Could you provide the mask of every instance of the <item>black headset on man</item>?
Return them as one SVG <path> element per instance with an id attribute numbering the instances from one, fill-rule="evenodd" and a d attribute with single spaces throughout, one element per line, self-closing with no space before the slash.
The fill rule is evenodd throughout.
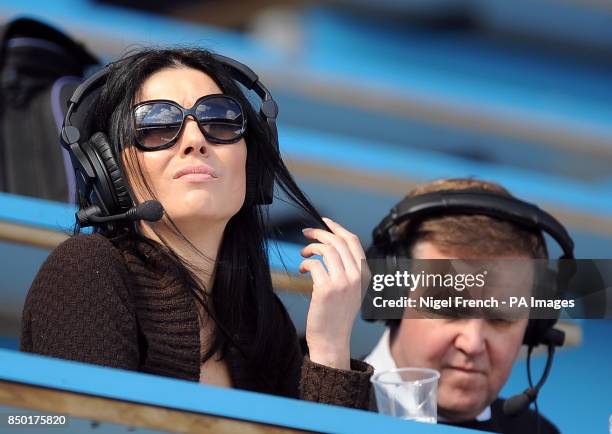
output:
<path id="1" fill-rule="evenodd" d="M 115 153 L 104 133 L 87 131 L 88 120 L 94 103 L 116 63 L 111 63 L 95 73 L 77 87 L 69 101 L 60 136 L 60 143 L 70 153 L 78 190 L 92 205 L 79 211 L 76 216 L 81 227 L 96 225 L 119 220 L 137 220 L 158 221 L 163 215 L 163 209 L 158 201 L 147 201 L 135 207 L 117 160 Z M 233 59 L 217 54 L 212 54 L 213 58 L 225 67 L 233 79 L 258 95 L 262 102 L 259 113 L 268 128 L 273 147 L 278 151 L 278 139 L 276 123 L 279 108 L 267 88 L 261 83 L 258 76 L 247 66 Z M 274 179 L 273 174 L 257 169 L 247 155 L 247 202 L 255 205 L 272 203 Z M 129 57 L 116 62 L 119 64 L 130 59 Z"/>
<path id="2" fill-rule="evenodd" d="M 366 253 L 368 258 L 385 258 L 388 262 L 397 263 L 397 247 L 401 240 L 396 228 L 403 223 L 415 224 L 424 219 L 457 214 L 475 214 L 488 216 L 511 222 L 528 229 L 547 233 L 558 243 L 564 254 L 558 259 L 574 259 L 574 243 L 564 226 L 551 215 L 536 206 L 513 197 L 505 196 L 481 189 L 464 189 L 433 192 L 407 198 L 392 208 L 389 214 L 385 216 L 373 232 L 373 242 Z M 537 397 L 539 391 L 548 377 L 552 364 L 555 347 L 564 345 L 564 332 L 554 328 L 557 319 L 530 319 L 524 337 L 523 344 L 528 346 L 530 355 L 533 347 L 543 344 L 548 348 L 547 362 L 542 377 L 535 387 L 530 387 L 521 394 L 508 398 L 504 404 L 504 412 L 509 415 L 515 415 L 526 409 Z M 557 277 L 557 291 L 562 292 L 564 286 L 574 270 L 571 266 L 561 269 Z"/>

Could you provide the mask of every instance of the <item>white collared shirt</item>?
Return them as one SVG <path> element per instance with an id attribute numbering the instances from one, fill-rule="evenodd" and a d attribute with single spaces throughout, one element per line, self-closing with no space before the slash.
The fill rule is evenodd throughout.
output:
<path id="1" fill-rule="evenodd" d="M 398 369 L 390 351 L 390 330 L 387 328 L 372 352 L 363 360 L 372 366 L 376 372 L 394 369 Z M 491 409 L 488 405 L 476 418 L 477 421 L 485 421 L 491 419 Z M 444 418 L 438 417 L 438 421 L 444 421 Z"/>

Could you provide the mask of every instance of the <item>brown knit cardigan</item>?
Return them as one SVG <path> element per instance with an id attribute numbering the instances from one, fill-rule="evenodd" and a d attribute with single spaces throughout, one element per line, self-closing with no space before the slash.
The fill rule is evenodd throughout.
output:
<path id="1" fill-rule="evenodd" d="M 144 242 L 137 247 L 124 248 L 97 234 L 73 236 L 55 249 L 41 267 L 27 295 L 22 318 L 21 351 L 112 367 L 149 373 L 197 382 L 200 376 L 201 360 L 200 336 L 196 305 L 191 294 L 167 265 L 158 251 Z M 232 383 L 238 388 L 271 393 L 313 401 L 364 409 L 368 407 L 372 368 L 364 362 L 351 360 L 351 370 L 341 370 L 317 364 L 301 354 L 294 326 L 289 322 L 285 330 L 279 330 L 278 343 L 287 349 L 277 368 L 281 373 L 273 385 L 264 385 L 248 370 L 247 362 L 235 351 L 227 351 L 226 358 Z"/>

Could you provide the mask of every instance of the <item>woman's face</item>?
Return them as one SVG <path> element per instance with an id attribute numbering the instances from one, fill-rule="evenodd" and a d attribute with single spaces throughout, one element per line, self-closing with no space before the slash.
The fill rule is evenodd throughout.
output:
<path id="1" fill-rule="evenodd" d="M 245 199 L 247 146 L 243 139 L 231 144 L 211 144 L 202 134 L 196 122 L 192 117 L 188 117 L 176 142 L 171 148 L 154 151 L 142 151 L 133 146 L 122 152 L 135 152 L 143 172 L 146 181 L 162 204 L 166 213 L 178 224 L 204 220 L 218 222 L 226 222 L 239 211 Z M 191 108 L 199 98 L 206 95 L 223 93 L 219 87 L 211 77 L 202 71 L 187 67 L 175 67 L 159 70 L 146 79 L 141 88 L 135 103 L 156 99 L 172 100 L 185 108 Z M 137 182 L 132 182 L 139 202 L 148 198 L 148 194 Z M 209 174 L 195 173 L 185 174 L 193 168 L 204 168 Z M 135 172 L 127 163 L 128 175 Z"/>

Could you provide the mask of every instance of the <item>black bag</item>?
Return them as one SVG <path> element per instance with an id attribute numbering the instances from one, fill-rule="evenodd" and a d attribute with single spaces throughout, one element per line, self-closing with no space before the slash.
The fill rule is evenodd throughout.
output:
<path id="1" fill-rule="evenodd" d="M 89 67 L 99 64 L 98 60 L 80 44 L 61 32 L 41 22 L 23 18 L 9 22 L 0 28 L 0 191 L 52 200 L 73 202 L 75 197 L 74 188 L 74 176 L 68 154 L 59 146 L 59 133 L 69 98 Z"/>

